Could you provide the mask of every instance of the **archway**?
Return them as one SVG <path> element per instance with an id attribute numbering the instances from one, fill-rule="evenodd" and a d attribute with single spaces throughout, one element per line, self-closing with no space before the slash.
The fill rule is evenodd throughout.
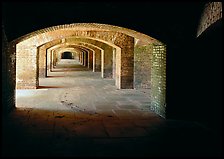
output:
<path id="1" fill-rule="evenodd" d="M 74 59 L 74 55 L 70 52 L 63 52 L 61 55 L 61 59 Z"/>
<path id="2" fill-rule="evenodd" d="M 116 84 L 119 89 L 142 89 L 142 88 L 150 90 L 149 96 L 151 97 L 152 101 L 149 108 L 161 116 L 165 117 L 165 107 L 166 103 L 165 96 L 166 86 L 165 82 L 166 76 L 165 72 L 166 60 L 166 50 L 165 45 L 157 40 L 138 32 L 125 28 L 100 24 L 79 24 L 64 25 L 41 30 L 27 35 L 13 41 L 10 46 L 15 49 L 16 55 L 16 68 L 21 71 L 16 71 L 17 87 L 18 88 L 32 89 L 38 87 L 38 68 L 36 65 L 38 62 L 36 57 L 38 56 L 37 48 L 42 45 L 51 41 L 58 40 L 63 43 L 71 36 L 86 39 L 90 39 L 94 41 L 99 41 L 115 47 L 120 48 L 120 53 L 117 53 L 117 50 L 111 54 L 115 53 L 117 58 L 116 63 Z M 143 63 L 147 65 L 147 67 L 142 67 Z M 29 61 L 29 67 L 27 67 L 27 61 Z M 142 74 L 139 72 L 144 72 L 147 74 Z"/>

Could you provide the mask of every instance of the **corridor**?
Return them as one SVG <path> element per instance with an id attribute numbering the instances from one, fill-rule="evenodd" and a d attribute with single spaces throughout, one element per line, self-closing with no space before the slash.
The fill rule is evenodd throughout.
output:
<path id="1" fill-rule="evenodd" d="M 34 89 L 24 90 L 25 89 L 16 90 L 17 94 L 17 100 L 16 107 L 21 108 L 26 108 L 45 109 L 57 111 L 61 110 L 79 112 L 90 114 L 101 113 L 106 113 L 112 116 L 132 116 L 137 114 L 142 116 L 153 113 L 149 111 L 150 103 L 149 90 L 145 89 L 137 90 L 133 89 L 129 89 L 117 90 L 115 86 L 115 81 L 112 79 L 104 79 L 100 77 L 100 72 L 93 72 L 79 63 L 78 61 L 69 59 L 62 59 L 48 76 L 50 77 L 45 78 L 40 78 L 40 85 L 38 89 Z"/>
<path id="2" fill-rule="evenodd" d="M 222 86 L 222 71 L 220 67 L 222 63 L 222 2 L 206 2 L 182 3 L 176 2 L 156 3 L 138 1 L 134 2 L 121 2 L 79 1 L 68 2 L 64 1 L 56 2 L 16 2 L 2 2 L 2 99 L 1 114 L 2 120 L 1 157 L 60 157 L 137 157 L 221 157 L 223 153 L 222 137 L 223 133 L 222 112 L 223 105 Z"/>
<path id="3" fill-rule="evenodd" d="M 77 61 L 65 59 L 60 61 L 47 78 L 40 79 L 40 85 L 39 89 L 17 90 L 17 94 L 16 109 L 10 113 L 7 120 L 4 124 L 3 135 L 3 151 L 6 156 L 90 156 L 174 156 L 185 155 L 192 156 L 204 154 L 209 155 L 214 153 L 208 150 L 210 146 L 214 141 L 211 134 L 197 123 L 171 120 L 165 120 L 149 110 L 150 102 L 145 89 L 137 90 L 133 89 L 117 90 L 114 85 L 114 80 L 101 78 L 99 73 L 93 72 L 82 66 Z"/>

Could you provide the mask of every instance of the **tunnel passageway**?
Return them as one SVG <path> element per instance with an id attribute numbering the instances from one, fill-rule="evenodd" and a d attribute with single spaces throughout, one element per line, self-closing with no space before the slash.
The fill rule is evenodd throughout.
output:
<path id="1" fill-rule="evenodd" d="M 220 79 L 221 36 L 222 2 L 208 2 L 178 4 L 170 3 L 163 4 L 159 3 L 103 3 L 99 2 L 87 3 L 66 3 L 7 3 L 3 3 L 2 38 L 2 137 L 2 157 L 116 157 L 210 157 L 222 156 L 222 130 L 221 113 Z M 207 70 L 212 70 L 208 78 Z M 27 14 L 31 10 L 36 14 Z"/>

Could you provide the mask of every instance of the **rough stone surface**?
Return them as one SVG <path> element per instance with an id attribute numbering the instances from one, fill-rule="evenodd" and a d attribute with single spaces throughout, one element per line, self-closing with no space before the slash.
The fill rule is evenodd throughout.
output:
<path id="1" fill-rule="evenodd" d="M 58 29 L 64 30 L 68 29 L 81 30 L 88 30 L 93 31 L 91 30 L 102 31 L 110 31 L 119 32 L 135 38 L 136 39 L 138 39 L 138 42 L 136 43 L 144 45 L 150 43 L 161 44 L 161 42 L 149 36 L 133 30 L 125 28 L 112 25 L 105 24 L 91 23 L 76 23 L 72 24 L 68 24 L 55 26 L 39 30 L 36 31 L 25 35 L 19 38 L 14 40 L 16 44 L 17 43 L 18 43 L 25 40 L 37 35 L 51 31 L 60 30 Z"/>
<path id="2" fill-rule="evenodd" d="M 218 20 L 222 18 L 222 2 L 210 2 L 206 4 L 203 12 L 201 18 L 198 29 L 197 33 L 197 37 L 198 36 L 204 32 L 207 28 Z"/>
<path id="3" fill-rule="evenodd" d="M 2 110 L 4 114 L 8 114 L 5 112 L 9 112 L 15 105 L 15 96 L 14 92 L 15 84 L 15 75 L 14 77 L 15 69 L 15 52 L 12 46 L 10 46 L 7 40 L 3 26 L 2 27 L 2 107 L 1 111 Z"/>
<path id="4" fill-rule="evenodd" d="M 152 45 L 148 45 L 146 46 L 135 46 L 134 51 L 134 84 L 135 88 L 141 88 L 150 89 L 151 87 L 151 67 L 152 49 Z"/>
<path id="5" fill-rule="evenodd" d="M 38 49 L 40 50 L 38 50 L 39 58 L 38 56 L 39 60 L 39 77 L 42 78 L 47 76 L 46 71 L 46 64 L 47 66 L 46 61 L 46 56 L 47 58 L 46 53 L 47 55 L 46 49 L 53 45 L 55 45 L 61 43 L 61 40 L 54 40 L 56 41 L 52 41 L 39 47 Z"/>
<path id="6" fill-rule="evenodd" d="M 151 61 L 152 65 L 151 82 L 151 110 L 155 112 L 160 115 L 160 116 L 165 117 L 166 109 L 166 50 L 165 46 L 161 45 L 153 45 L 152 62 Z"/>

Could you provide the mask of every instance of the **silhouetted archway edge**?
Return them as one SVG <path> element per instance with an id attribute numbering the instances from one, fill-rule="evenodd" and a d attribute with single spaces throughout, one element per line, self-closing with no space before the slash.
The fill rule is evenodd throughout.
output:
<path id="1" fill-rule="evenodd" d="M 30 38 L 37 35 L 48 32 L 58 30 L 69 29 L 73 29 L 83 31 L 81 30 L 98 31 L 110 31 L 119 32 L 135 38 L 136 40 L 135 46 L 138 43 L 142 45 L 146 45 L 149 43 L 159 44 L 163 44 L 162 42 L 145 34 L 135 31 L 134 30 L 118 26 L 106 24 L 94 23 L 73 23 L 71 24 L 67 24 L 54 26 L 38 30 L 27 34 L 16 39 L 11 42 L 15 44 Z M 63 38 L 63 37 L 64 36 L 60 37 Z"/>
<path id="2" fill-rule="evenodd" d="M 27 40 L 27 43 L 23 43 L 20 47 L 23 51 L 23 53 L 29 56 L 29 60 L 33 62 L 36 57 L 36 48 L 46 42 L 49 41 L 60 38 L 62 39 L 65 38 L 75 31 L 76 32 L 75 36 L 80 36 L 81 34 L 88 37 L 92 37 L 91 32 L 98 38 L 102 38 L 108 40 L 116 45 L 117 43 L 122 42 L 122 46 L 125 51 L 130 53 L 140 51 L 141 55 L 149 50 L 151 51 L 151 65 L 150 70 L 152 74 L 151 81 L 151 87 L 152 91 L 151 95 L 152 99 L 151 109 L 161 116 L 165 117 L 165 104 L 166 106 L 165 97 L 165 92 L 166 86 L 165 82 L 166 77 L 165 73 L 166 63 L 165 64 L 166 58 L 166 46 L 161 42 L 147 35 L 137 32 L 133 30 L 116 26 L 104 24 L 90 23 L 77 23 L 75 24 L 68 24 L 56 26 L 51 27 L 39 30 L 23 36 L 17 39 L 12 41 L 10 46 L 14 52 L 18 55 L 17 49 L 17 45 Z M 29 86 L 29 84 L 24 84 L 32 89 L 35 82 L 35 78 L 31 77 L 33 84 Z M 63 34 L 57 35 L 53 38 L 48 35 L 52 35 L 59 31 L 63 32 Z M 132 42 L 134 46 L 133 51 L 127 50 L 131 46 L 130 41 Z M 35 73 L 31 71 L 30 76 L 33 76 Z M 109 36 L 107 35 L 113 32 L 114 35 Z M 162 59 L 159 64 L 158 63 L 158 59 Z M 128 81 L 130 79 L 121 78 Z M 28 67 L 27 68 L 31 69 L 26 72 L 33 70 Z M 30 43 L 30 40 L 30 39 L 34 41 Z M 26 46 L 29 42 L 30 46 Z M 29 52 L 25 49 L 29 48 Z M 158 79 L 158 76 L 163 77 Z M 40 39 L 43 39 L 42 43 Z M 127 48 L 127 43 L 129 45 Z M 125 59 L 128 61 L 133 61 L 129 60 Z M 101 33 L 100 35 L 97 33 Z M 120 39 L 116 38 L 119 37 Z M 137 49 L 137 51 L 134 50 Z"/>

